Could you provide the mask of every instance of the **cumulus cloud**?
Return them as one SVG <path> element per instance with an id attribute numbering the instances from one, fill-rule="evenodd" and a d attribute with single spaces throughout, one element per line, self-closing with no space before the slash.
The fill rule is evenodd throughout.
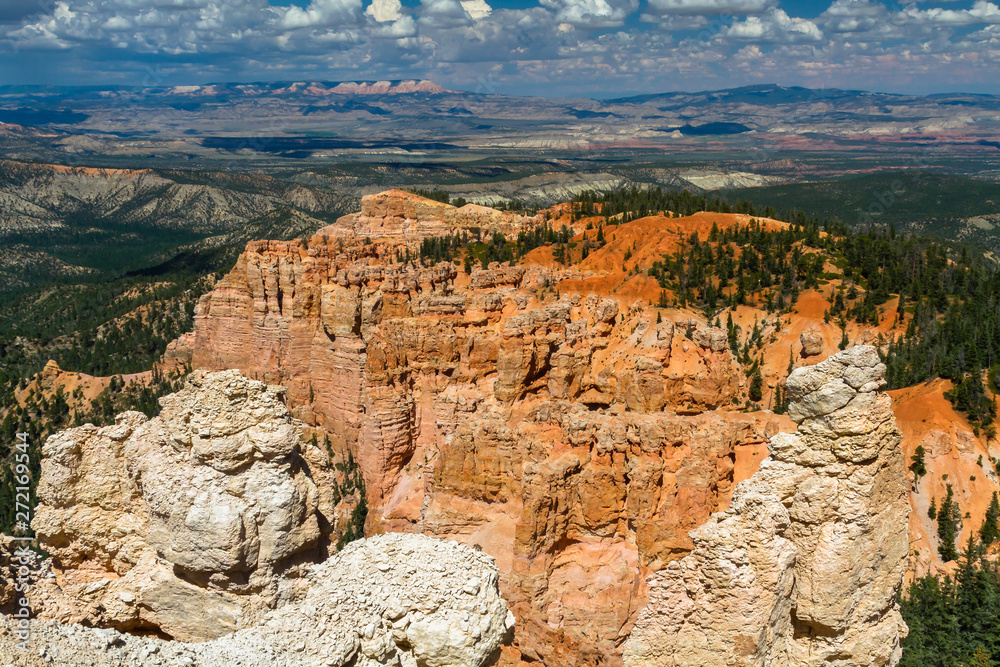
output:
<path id="1" fill-rule="evenodd" d="M 366 14 L 373 17 L 377 23 L 381 23 L 397 21 L 403 16 L 401 12 L 402 6 L 400 0 L 373 0 L 371 4 L 366 9 Z"/>
<path id="2" fill-rule="evenodd" d="M 910 6 L 903 10 L 900 15 L 903 20 L 910 23 L 950 26 L 964 26 L 978 24 L 995 24 L 1000 23 L 1000 8 L 997 4 L 983 0 L 977 0 L 970 10 L 953 10 L 936 7 L 923 10 L 918 9 L 914 6 Z"/>
<path id="3" fill-rule="evenodd" d="M 361 0 L 312 0 L 308 7 L 304 9 L 293 5 L 288 8 L 282 20 L 282 27 L 290 29 L 340 26 L 345 24 L 354 22 L 361 8 Z"/>
<path id="4" fill-rule="evenodd" d="M 458 0 L 422 0 L 418 10 L 422 24 L 439 28 L 450 27 L 454 28 L 469 25 L 473 19 Z"/>
<path id="5" fill-rule="evenodd" d="M 772 9 L 761 16 L 751 16 L 740 22 L 735 23 L 721 33 L 725 36 L 737 41 L 771 43 L 818 42 L 823 38 L 823 34 L 819 27 L 812 21 L 806 19 L 791 17 L 782 9 Z"/>
<path id="6" fill-rule="evenodd" d="M 901 80 L 923 82 L 936 73 L 943 87 L 960 86 L 961 81 L 979 81 L 978 88 L 993 85 L 1000 66 L 1000 0 L 902 2 L 902 7 L 879 0 L 827 0 L 825 12 L 813 19 L 797 16 L 780 0 L 647 0 L 638 24 L 630 20 L 639 9 L 638 0 L 540 0 L 525 9 L 512 9 L 492 0 L 428 0 L 406 4 L 400 0 L 313 0 L 283 7 L 274 0 L 33 0 L 8 0 L 0 10 L 0 67 L 9 81 L 31 82 L 23 63 L 32 57 L 44 65 L 32 71 L 52 72 L 52 83 L 142 81 L 151 62 L 162 62 L 177 83 L 254 78 L 319 79 L 430 78 L 450 87 L 487 88 L 519 93 L 602 94 L 610 90 L 718 88 L 761 80 L 848 87 L 899 86 Z M 14 46 L 16 53 L 3 55 L 3 43 Z"/>
<path id="7" fill-rule="evenodd" d="M 411 16 L 402 16 L 398 19 L 391 22 L 385 22 L 379 25 L 376 30 L 374 36 L 382 38 L 400 39 L 413 37 L 417 32 L 417 28 L 416 23 Z"/>
<path id="8" fill-rule="evenodd" d="M 931 31 L 925 26 L 908 23 L 901 19 L 900 12 L 892 12 L 884 5 L 876 0 L 835 0 L 827 10 L 817 17 L 816 22 L 827 36 L 835 35 L 840 39 L 876 41 L 880 43 L 888 43 L 893 40 L 907 39 L 917 43 L 927 38 Z"/>
<path id="9" fill-rule="evenodd" d="M 489 16 L 492 12 L 491 6 L 484 1 L 486 0 L 461 0 L 460 4 L 473 19 L 478 21 Z"/>
<path id="10" fill-rule="evenodd" d="M 556 21 L 576 27 L 591 28 L 608 28 L 621 26 L 628 15 L 636 11 L 638 7 L 638 0 L 540 0 L 542 5 L 555 11 Z"/>
<path id="11" fill-rule="evenodd" d="M 818 19 L 827 31 L 844 33 L 851 32 L 865 32 L 876 28 L 879 23 L 889 20 L 889 11 L 883 4 L 869 0 L 835 0 L 829 8 L 821 14 Z"/>
<path id="12" fill-rule="evenodd" d="M 759 14 L 777 5 L 776 0 L 649 0 L 649 12 L 653 14 L 668 14 L 694 16 L 729 15 L 744 15 Z"/>

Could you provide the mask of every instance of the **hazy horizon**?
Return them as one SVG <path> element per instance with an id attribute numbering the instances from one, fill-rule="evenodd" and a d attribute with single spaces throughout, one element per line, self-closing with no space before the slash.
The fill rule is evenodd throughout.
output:
<path id="1" fill-rule="evenodd" d="M 452 93 L 489 94 L 520 96 L 515 92 L 508 92 L 498 89 L 491 91 L 457 88 L 444 85 L 432 79 L 401 78 L 397 79 L 335 79 L 302 78 L 264 80 L 256 79 L 234 80 L 214 80 L 194 81 L 169 85 L 161 84 L 152 85 L 112 83 L 72 84 L 0 84 L 0 89 L 23 90 L 39 89 L 96 90 L 143 88 L 160 89 L 191 87 L 271 85 L 292 85 L 298 83 L 318 83 L 327 84 L 356 83 L 373 84 L 379 82 L 399 83 L 409 81 L 433 83 Z M 835 91 L 864 94 L 922 97 L 967 95 L 974 96 L 1000 97 L 1000 92 L 991 93 L 957 89 L 923 92 L 906 92 L 876 89 L 828 87 L 822 88 L 767 82 L 722 88 L 677 89 L 626 91 L 613 95 L 601 96 L 565 94 L 544 95 L 540 92 L 523 95 L 529 97 L 538 97 L 552 99 L 590 99 L 599 101 L 655 95 L 690 94 L 694 95 L 769 88 L 788 89 L 796 88 L 817 91 Z"/>

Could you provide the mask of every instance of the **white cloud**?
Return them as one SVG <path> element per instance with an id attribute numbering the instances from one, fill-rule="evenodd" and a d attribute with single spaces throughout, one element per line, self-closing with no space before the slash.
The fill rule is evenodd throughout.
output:
<path id="1" fill-rule="evenodd" d="M 864 39 L 883 40 L 903 37 L 905 33 L 897 16 L 889 11 L 883 3 L 873 0 L 836 0 L 815 21 L 821 26 L 824 33 L 850 35 L 844 39 Z"/>
<path id="2" fill-rule="evenodd" d="M 982 0 L 978 0 L 970 11 L 970 15 L 984 22 L 993 24 L 1000 23 L 1000 7 L 996 4 Z"/>
<path id="3" fill-rule="evenodd" d="M 492 13 L 492 7 L 483 0 L 461 0 L 460 4 L 471 17 L 477 21 L 487 17 Z"/>
<path id="4" fill-rule="evenodd" d="M 696 16 L 713 15 L 742 15 L 759 14 L 777 5 L 776 0 L 649 0 L 649 8 L 651 13 L 658 14 L 670 14 Z"/>
<path id="5" fill-rule="evenodd" d="M 398 39 L 413 37 L 417 32 L 416 23 L 412 17 L 408 16 L 402 16 L 396 21 L 380 24 L 376 30 L 375 37 Z"/>
<path id="6" fill-rule="evenodd" d="M 908 23 L 944 26 L 962 26 L 978 24 L 995 24 L 1000 23 L 1000 8 L 997 4 L 983 0 L 977 0 L 970 10 L 954 10 L 935 7 L 924 10 L 918 9 L 914 6 L 907 6 L 900 14 L 901 19 Z"/>
<path id="7" fill-rule="evenodd" d="M 580 28 L 604 28 L 617 27 L 623 25 L 625 18 L 638 9 L 638 0 L 539 0 L 543 6 L 555 11 L 556 21 Z"/>
<path id="8" fill-rule="evenodd" d="M 467 26 L 472 22 L 472 18 L 458 0 L 422 0 L 419 9 L 421 23 L 439 28 Z"/>
<path id="9" fill-rule="evenodd" d="M 782 9 L 772 9 L 760 17 L 751 16 L 740 22 L 735 23 L 722 32 L 723 36 L 739 41 L 756 42 L 788 43 L 803 42 L 819 42 L 823 37 L 823 33 L 815 23 L 806 19 L 791 17 Z"/>
<path id="10" fill-rule="evenodd" d="M 19 14 L 0 26 L 0 36 L 11 40 L 24 58 L 37 57 L 51 73 L 65 82 L 141 81 L 153 54 L 170 55 L 171 83 L 243 79 L 341 79 L 432 78 L 447 86 L 476 89 L 487 75 L 503 90 L 516 93 L 607 94 L 609 90 L 720 88 L 759 80 L 846 87 L 901 87 L 901 81 L 938 81 L 940 87 L 959 87 L 970 80 L 980 89 L 997 85 L 995 73 L 1000 69 L 1000 0 L 945 4 L 945 0 L 904 4 L 904 9 L 891 11 L 882 0 L 828 0 L 828 9 L 811 21 L 778 8 L 778 0 L 648 0 L 639 26 L 628 25 L 627 18 L 639 9 L 637 0 L 543 0 L 526 10 L 490 6 L 491 0 L 423 0 L 412 9 L 399 0 L 313 0 L 305 7 L 271 5 L 278 0 L 58 0 L 44 13 Z M 0 65 L 13 81 L 23 66 L 17 57 L 0 54 Z"/>
<path id="11" fill-rule="evenodd" d="M 289 29 L 341 26 L 355 21 L 361 8 L 361 0 L 312 0 L 309 6 L 304 9 L 293 5 L 288 8 L 282 21 L 282 27 Z"/>
<path id="12" fill-rule="evenodd" d="M 376 22 L 381 23 L 391 22 L 399 20 L 402 16 L 401 10 L 402 6 L 400 0 L 372 0 L 372 2 L 367 8 L 365 13 L 374 18 Z"/>

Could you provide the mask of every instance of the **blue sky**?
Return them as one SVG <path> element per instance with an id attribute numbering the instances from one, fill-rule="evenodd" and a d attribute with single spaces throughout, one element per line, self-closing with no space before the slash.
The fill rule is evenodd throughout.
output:
<path id="1" fill-rule="evenodd" d="M 700 90 L 766 83 L 921 93 L 953 91 L 1000 93 L 1000 0 L 626 0 L 5 0 L 0 7 L 0 84 L 187 85 L 212 81 L 430 79 L 449 88 L 503 93 L 601 97 L 672 90 Z"/>

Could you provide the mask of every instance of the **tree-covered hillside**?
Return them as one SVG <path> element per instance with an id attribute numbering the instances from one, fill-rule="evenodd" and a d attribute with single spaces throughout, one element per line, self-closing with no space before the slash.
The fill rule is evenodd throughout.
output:
<path id="1" fill-rule="evenodd" d="M 958 176 L 915 170 L 894 173 L 872 174 L 830 180 L 736 190 L 725 193 L 728 197 L 746 200 L 758 206 L 769 206 L 784 211 L 802 211 L 806 216 L 822 219 L 837 219 L 855 228 L 863 228 L 871 225 L 883 227 L 895 226 L 898 230 L 953 241 L 972 243 L 993 250 L 1000 250 L 1000 184 Z"/>

